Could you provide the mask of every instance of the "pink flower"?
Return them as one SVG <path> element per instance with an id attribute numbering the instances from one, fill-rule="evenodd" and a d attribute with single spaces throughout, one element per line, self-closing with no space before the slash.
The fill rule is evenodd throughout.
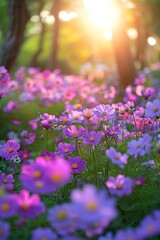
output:
<path id="1" fill-rule="evenodd" d="M 13 157 L 17 155 L 18 155 L 18 151 L 20 147 L 20 143 L 19 145 L 16 141 L 12 140 L 8 140 L 6 144 L 2 145 L 0 145 L 0 155 L 1 157 L 7 159 L 5 160 L 9 160 Z"/>

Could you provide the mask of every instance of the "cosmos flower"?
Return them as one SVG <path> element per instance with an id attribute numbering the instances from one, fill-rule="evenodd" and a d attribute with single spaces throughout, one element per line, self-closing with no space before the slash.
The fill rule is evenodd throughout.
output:
<path id="1" fill-rule="evenodd" d="M 9 194 L 4 194 L 4 195 L 0 197 L 0 217 L 3 218 L 8 218 L 14 216 L 17 212 L 17 204 L 14 200 L 14 199 L 13 195 Z"/>
<path id="2" fill-rule="evenodd" d="M 100 132 L 90 131 L 92 132 L 86 131 L 84 135 L 83 136 L 83 140 L 84 144 L 91 145 L 97 145 L 100 141 L 102 138 L 102 132 Z"/>
<path id="3" fill-rule="evenodd" d="M 106 185 L 110 193 L 111 194 L 119 196 L 117 197 L 122 197 L 124 195 L 129 195 L 133 192 L 132 191 L 134 185 L 134 181 L 128 177 L 123 176 L 125 175 L 119 174 L 116 178 L 112 177 L 109 177 L 106 183 Z"/>
<path id="4" fill-rule="evenodd" d="M 67 156 L 71 154 L 71 153 L 75 151 L 76 148 L 75 145 L 71 144 L 65 143 L 60 142 L 56 148 L 57 154 L 61 155 L 62 156 Z"/>
<path id="5" fill-rule="evenodd" d="M 108 137 L 113 138 L 117 138 L 118 136 L 118 134 L 120 130 L 118 126 L 116 125 L 111 127 L 109 126 L 105 126 L 105 132 Z"/>
<path id="6" fill-rule="evenodd" d="M 70 163 L 72 173 L 80 173 L 85 170 L 86 163 L 87 162 L 83 160 L 78 156 L 74 158 L 69 157 L 68 159 L 69 165 Z"/>
<path id="7" fill-rule="evenodd" d="M 22 171 L 20 177 L 22 184 L 25 188 L 32 192 L 43 194 L 47 194 L 51 193 L 55 191 L 69 180 L 71 172 L 71 169 L 69 163 L 61 157 L 56 157 L 53 165 L 53 161 L 51 160 L 45 161 L 47 160 L 43 157 L 37 157 L 34 162 L 31 163 L 27 165 L 23 165 L 22 167 Z"/>
<path id="8" fill-rule="evenodd" d="M 6 175 L 6 173 L 1 173 L 0 176 L 0 188 L 1 186 L 4 190 L 9 191 L 13 190 L 14 186 L 13 184 L 14 180 L 13 175 L 12 174 Z"/>
<path id="9" fill-rule="evenodd" d="M 55 233 L 49 228 L 38 228 L 32 231 L 32 236 L 31 240 L 44 240 L 42 239 L 47 240 L 57 240 L 57 237 Z"/>
<path id="10" fill-rule="evenodd" d="M 0 239 L 3 240 L 7 240 L 10 232 L 10 227 L 9 223 L 5 222 L 0 220 Z"/>
<path id="11" fill-rule="evenodd" d="M 24 189 L 17 194 L 14 194 L 14 199 L 16 202 L 18 206 L 17 211 L 18 215 L 22 218 L 25 218 L 34 219 L 40 214 L 44 213 L 45 211 L 45 207 L 43 203 L 40 200 L 39 196 L 36 194 L 34 194 L 30 196 L 28 191 Z"/>
<path id="12" fill-rule="evenodd" d="M 140 239 L 144 239 L 155 236 L 160 233 L 160 227 L 159 229 L 160 219 L 160 211 L 158 210 L 155 211 L 150 215 L 145 216 L 142 220 L 138 228 L 137 227 L 137 231 L 140 237 Z"/>
<path id="13" fill-rule="evenodd" d="M 99 230 L 102 232 L 104 228 L 108 226 L 111 221 L 117 216 L 117 211 L 115 206 L 115 202 L 112 198 L 108 198 L 105 191 L 101 190 L 102 191 L 98 191 L 95 186 L 91 185 L 88 184 L 83 187 L 83 189 L 74 189 L 71 194 L 71 199 L 73 203 L 77 205 L 76 210 L 77 208 L 77 213 L 79 216 L 79 228 L 85 230 L 85 232 L 92 237 L 93 229 L 91 231 L 91 226 L 95 226 L 95 230 L 94 233 L 98 234 Z M 96 233 L 96 229 L 97 229 L 97 233 Z"/>
<path id="14" fill-rule="evenodd" d="M 160 101 L 159 99 L 155 99 L 155 100 L 152 101 L 154 102 L 147 102 L 146 107 L 145 113 L 146 111 L 145 116 L 148 117 L 152 117 L 150 118 L 154 117 L 158 117 L 156 116 L 160 115 Z"/>
<path id="15" fill-rule="evenodd" d="M 108 104 L 103 104 L 96 106 L 93 110 L 94 114 L 98 116 L 99 117 L 103 118 L 112 117 L 114 116 L 115 111 L 114 107 L 112 107 Z"/>
<path id="16" fill-rule="evenodd" d="M 0 145 L 0 155 L 1 157 L 7 159 L 5 160 L 9 160 L 13 157 L 17 155 L 18 155 L 18 151 L 20 147 L 20 144 L 13 140 L 8 140 L 6 144 L 2 145 Z"/>
<path id="17" fill-rule="evenodd" d="M 67 137 L 72 139 L 73 138 L 77 138 L 82 137 L 83 133 L 84 135 L 85 129 L 82 127 L 78 128 L 74 125 L 70 125 L 72 126 L 66 128 L 63 130 L 63 134 Z"/>
<path id="18" fill-rule="evenodd" d="M 127 163 L 128 156 L 127 154 L 123 154 L 123 155 L 119 152 L 116 151 L 115 148 L 111 147 L 110 148 L 106 150 L 106 154 L 108 157 L 112 162 L 113 163 L 117 165 L 121 168 L 124 168 Z"/>
<path id="19" fill-rule="evenodd" d="M 134 158 L 137 158 L 140 154 L 140 156 L 144 156 L 146 154 L 150 152 L 151 148 L 151 143 L 152 137 L 150 135 L 146 134 L 143 134 L 145 135 L 137 140 L 133 140 L 129 142 L 128 143 L 128 149 L 127 153 L 134 156 Z"/>
<path id="20" fill-rule="evenodd" d="M 77 230 L 78 226 L 78 219 L 75 213 L 75 209 L 74 205 L 70 204 L 63 204 L 61 205 L 57 205 L 52 208 L 49 209 L 48 214 L 48 218 L 47 218 L 50 224 L 53 228 L 55 228 L 58 233 L 59 234 L 63 236 L 64 235 L 72 234 L 73 233 Z"/>

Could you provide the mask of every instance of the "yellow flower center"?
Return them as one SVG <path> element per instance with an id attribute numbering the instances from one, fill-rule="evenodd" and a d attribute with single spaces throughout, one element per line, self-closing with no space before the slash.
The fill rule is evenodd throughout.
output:
<path id="1" fill-rule="evenodd" d="M 137 144 L 136 147 L 139 148 L 141 147 L 141 144 Z"/>
<path id="2" fill-rule="evenodd" d="M 67 213 L 64 211 L 60 211 L 57 215 L 57 216 L 59 220 L 63 220 L 67 217 Z"/>
<path id="3" fill-rule="evenodd" d="M 7 184 L 9 182 L 7 181 L 9 180 L 5 179 L 4 178 L 3 183 Z"/>
<path id="4" fill-rule="evenodd" d="M 90 142 L 93 142 L 95 139 L 92 137 L 90 137 Z"/>
<path id="5" fill-rule="evenodd" d="M 77 116 L 75 116 L 74 119 L 77 120 L 80 118 Z"/>
<path id="6" fill-rule="evenodd" d="M 43 188 L 44 185 L 42 181 L 37 181 L 35 184 L 36 187 L 39 188 Z"/>
<path id="7" fill-rule="evenodd" d="M 117 154 L 115 157 L 116 160 L 119 160 L 120 158 Z"/>
<path id="8" fill-rule="evenodd" d="M 27 159 L 28 155 L 27 157 L 27 154 L 24 154 L 23 157 L 25 159 Z"/>
<path id="9" fill-rule="evenodd" d="M 10 205 L 8 204 L 2 204 L 1 208 L 2 210 L 7 212 L 8 211 L 10 210 Z"/>
<path id="10" fill-rule="evenodd" d="M 0 230 L 0 236 L 1 238 L 4 234 L 4 232 L 1 228 Z"/>
<path id="11" fill-rule="evenodd" d="M 40 173 L 42 172 L 36 171 L 33 173 L 34 178 L 40 178 L 42 174 Z"/>
<path id="12" fill-rule="evenodd" d="M 92 211 L 96 210 L 97 208 L 97 204 L 95 202 L 91 202 L 87 204 L 87 210 Z"/>
<path id="13" fill-rule="evenodd" d="M 72 163 L 72 167 L 73 169 L 77 169 L 78 168 L 78 164 L 74 163 L 73 165 Z"/>
<path id="14" fill-rule="evenodd" d="M 88 119 L 92 118 L 90 117 L 92 116 L 88 113 L 86 113 L 85 117 Z"/>
<path id="15" fill-rule="evenodd" d="M 56 182 L 60 182 L 62 179 L 62 177 L 58 174 L 54 174 L 52 177 L 52 181 Z"/>
<path id="16" fill-rule="evenodd" d="M 28 210 L 29 208 L 29 206 L 28 205 L 24 203 L 24 204 L 21 205 L 21 208 L 24 210 Z"/>
<path id="17" fill-rule="evenodd" d="M 65 117 L 63 120 L 64 123 L 67 123 L 68 121 L 67 117 L 66 119 Z"/>
<path id="18" fill-rule="evenodd" d="M 102 112 L 102 115 L 105 116 L 108 114 L 106 112 Z"/>
<path id="19" fill-rule="evenodd" d="M 67 153 L 70 151 L 68 149 L 64 149 L 64 152 Z"/>
<path id="20" fill-rule="evenodd" d="M 8 151 L 10 153 L 14 152 L 13 151 L 13 148 L 9 148 Z"/>
<path id="21" fill-rule="evenodd" d="M 78 135 L 78 132 L 74 132 L 73 135 L 75 137 L 79 136 Z"/>
<path id="22" fill-rule="evenodd" d="M 116 133 L 113 131 L 111 131 L 110 134 L 113 135 Z"/>
<path id="23" fill-rule="evenodd" d="M 121 190 L 122 189 L 122 185 L 120 184 L 118 184 L 116 188 L 118 189 L 116 190 Z"/>
<path id="24" fill-rule="evenodd" d="M 158 107 L 154 107 L 153 110 L 155 112 L 159 111 L 158 110 Z"/>

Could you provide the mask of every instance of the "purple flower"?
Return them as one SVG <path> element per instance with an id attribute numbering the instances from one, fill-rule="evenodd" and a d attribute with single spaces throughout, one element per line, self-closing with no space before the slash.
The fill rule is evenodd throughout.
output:
<path id="1" fill-rule="evenodd" d="M 73 203 L 77 205 L 76 210 L 77 208 L 77 213 L 79 216 L 79 228 L 85 230 L 87 234 L 91 236 L 93 232 L 93 228 L 90 227 L 94 225 L 96 230 L 96 225 L 98 231 L 102 232 L 103 229 L 108 226 L 111 221 L 117 216 L 117 212 L 115 206 L 115 201 L 112 199 L 107 197 L 105 191 L 98 191 L 95 186 L 91 185 L 85 185 L 82 190 L 78 189 L 73 190 L 71 195 L 71 199 Z"/>
<path id="2" fill-rule="evenodd" d="M 39 228 L 35 229 L 32 233 L 32 237 L 31 240 L 44 240 L 42 239 L 47 240 L 57 240 L 57 237 L 55 233 L 53 233 L 53 231 L 49 228 Z"/>
<path id="3" fill-rule="evenodd" d="M 30 159 L 31 155 L 27 149 L 23 149 L 25 150 L 19 151 L 19 155 L 20 159 L 22 162 L 23 163 L 28 163 L 26 162 Z"/>
<path id="4" fill-rule="evenodd" d="M 160 115 L 160 100 L 156 99 L 152 102 L 147 102 L 146 107 L 146 112 L 145 116 L 148 117 L 152 117 L 150 118 L 154 117 L 158 117 L 156 116 Z"/>
<path id="5" fill-rule="evenodd" d="M 18 102 L 14 101 L 9 101 L 5 107 L 3 109 L 4 112 L 10 112 L 17 108 L 18 106 Z"/>
<path id="6" fill-rule="evenodd" d="M 131 228 L 128 228 L 124 230 L 118 230 L 117 234 L 116 232 L 115 240 L 125 240 L 123 239 L 130 240 L 128 239 L 135 240 L 141 240 L 140 236 L 139 235 L 136 230 Z"/>
<path id="7" fill-rule="evenodd" d="M 68 114 L 69 120 L 70 121 L 73 123 L 81 123 L 82 122 L 84 118 L 81 111 L 72 111 L 72 112 Z"/>
<path id="8" fill-rule="evenodd" d="M 148 90 L 142 90 L 141 93 L 145 100 L 148 100 L 151 95 L 152 95 L 153 91 L 152 92 L 149 88 Z"/>
<path id="9" fill-rule="evenodd" d="M 112 107 L 108 104 L 103 104 L 96 106 L 93 110 L 94 114 L 98 116 L 99 117 L 103 118 L 112 117 L 114 116 L 115 111 L 114 107 Z"/>
<path id="10" fill-rule="evenodd" d="M 156 235 L 160 233 L 160 211 L 158 210 L 156 211 L 151 215 L 146 216 L 141 222 L 138 228 L 137 227 L 137 231 L 140 237 L 140 239 L 144 239 L 155 236 Z"/>
<path id="11" fill-rule="evenodd" d="M 134 158 L 137 158 L 140 154 L 140 156 L 144 156 L 146 154 L 150 152 L 151 146 L 150 141 L 151 143 L 152 137 L 150 135 L 146 134 L 141 138 L 140 138 L 137 140 L 133 140 L 130 142 L 128 142 L 128 154 L 133 155 L 134 155 Z"/>
<path id="12" fill-rule="evenodd" d="M 17 155 L 18 155 L 18 152 L 17 152 L 20 147 L 20 143 L 19 145 L 16 141 L 12 140 L 8 140 L 6 144 L 2 145 L 0 145 L 0 155 L 1 157 L 6 159 L 7 160 L 8 160 Z"/>
<path id="13" fill-rule="evenodd" d="M 80 173 L 85 170 L 86 163 L 87 162 L 83 160 L 78 156 L 74 158 L 69 157 L 68 159 L 69 165 L 70 163 L 72 173 Z"/>
<path id="14" fill-rule="evenodd" d="M 74 125 L 73 124 L 70 128 L 66 128 L 63 130 L 63 134 L 69 138 L 72 138 L 70 139 L 74 138 L 78 138 L 82 136 L 84 134 L 85 130 L 83 127 L 80 127 L 79 129 Z"/>
<path id="15" fill-rule="evenodd" d="M 75 145 L 71 144 L 65 143 L 60 142 L 58 145 L 58 148 L 57 146 L 56 150 L 59 155 L 66 156 L 70 154 L 75 151 L 76 148 Z"/>
<path id="16" fill-rule="evenodd" d="M 9 191 L 13 190 L 14 186 L 13 184 L 14 180 L 13 175 L 12 174 L 6 175 L 6 173 L 1 173 L 0 176 L 0 188 L 1 186 L 4 190 Z"/>
<path id="17" fill-rule="evenodd" d="M 117 125 L 112 127 L 108 126 L 105 126 L 105 132 L 108 137 L 113 138 L 117 138 L 118 136 L 119 131 L 119 127 Z"/>
<path id="18" fill-rule="evenodd" d="M 111 194 L 116 195 L 120 197 L 122 197 L 124 195 L 129 195 L 133 192 L 132 191 L 134 184 L 133 180 L 128 177 L 123 176 L 125 175 L 119 174 L 116 178 L 112 177 L 109 177 L 109 178 L 106 183 L 106 185 L 108 189 Z"/>
<path id="19" fill-rule="evenodd" d="M 6 194 L 0 197 L 0 217 L 3 218 L 7 218 L 11 217 L 15 215 L 17 210 L 17 204 L 14 200 L 14 199 L 13 195 L 9 194 Z"/>
<path id="20" fill-rule="evenodd" d="M 54 165 L 52 160 L 50 161 L 51 160 L 46 161 L 46 159 L 42 157 L 39 157 L 35 159 L 35 161 L 29 164 L 22 167 L 22 172 L 20 176 L 20 180 L 21 180 L 23 186 L 32 192 L 34 192 L 42 194 L 48 194 L 53 192 L 58 189 L 61 185 L 65 184 L 69 179 L 70 178 L 71 170 L 69 163 L 61 157 L 55 157 L 54 163 Z"/>
<path id="21" fill-rule="evenodd" d="M 9 235 L 10 227 L 9 223 L 5 222 L 0 220 L 0 240 L 7 240 L 7 239 Z"/>
<path id="22" fill-rule="evenodd" d="M 113 162 L 111 163 L 117 164 L 120 168 L 124 168 L 125 164 L 127 164 L 128 155 L 127 154 L 123 154 L 123 155 L 119 152 L 117 152 L 112 146 L 110 149 L 106 150 L 106 154 L 108 158 Z"/>
<path id="23" fill-rule="evenodd" d="M 44 151 L 41 155 L 46 161 L 53 160 L 55 160 L 55 156 L 56 157 L 54 153 L 52 152 Z"/>
<path id="24" fill-rule="evenodd" d="M 29 192 L 27 190 L 23 189 L 18 194 L 14 194 L 14 198 L 18 206 L 18 207 L 17 211 L 20 217 L 23 218 L 35 219 L 38 215 L 44 213 L 45 211 L 45 207 L 43 203 L 40 200 L 39 196 L 36 194 L 31 195 L 33 196 L 29 196 Z"/>
<path id="25" fill-rule="evenodd" d="M 48 221 L 49 221 L 51 226 L 56 229 L 56 230 L 59 234 L 63 236 L 63 235 L 67 235 L 75 232 L 78 226 L 77 217 L 75 213 L 75 209 L 74 205 L 68 204 L 64 204 L 62 205 L 57 205 L 50 209 L 49 208 L 48 217 Z"/>
<path id="26" fill-rule="evenodd" d="M 97 145 L 100 141 L 102 137 L 102 132 L 100 132 L 90 131 L 92 132 L 86 131 L 83 137 L 84 144 L 91 145 Z"/>

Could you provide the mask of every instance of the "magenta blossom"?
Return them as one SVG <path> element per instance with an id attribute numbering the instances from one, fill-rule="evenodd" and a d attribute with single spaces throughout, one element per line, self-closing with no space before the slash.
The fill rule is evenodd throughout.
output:
<path id="1" fill-rule="evenodd" d="M 78 128 L 74 125 L 70 125 L 72 126 L 69 128 L 64 128 L 63 133 L 65 136 L 72 139 L 73 138 L 78 138 L 82 136 L 84 134 L 85 130 L 83 127 Z"/>
<path id="2" fill-rule="evenodd" d="M 57 240 L 57 237 L 55 233 L 53 233 L 53 231 L 49 228 L 39 228 L 35 229 L 32 233 L 32 239 L 30 240 Z"/>
<path id="3" fill-rule="evenodd" d="M 23 163 L 27 163 L 27 161 L 31 158 L 31 154 L 30 153 L 27 149 L 23 149 L 25 150 L 19 151 L 19 155 L 20 159 L 22 162 Z"/>
<path id="4" fill-rule="evenodd" d="M 133 140 L 129 142 L 128 143 L 128 151 L 127 151 L 129 155 L 133 155 L 135 159 L 136 158 L 140 155 L 140 156 L 144 156 L 146 154 L 150 152 L 151 148 L 151 143 L 152 137 L 150 135 L 146 134 L 145 133 L 143 137 L 138 139 L 139 140 Z"/>
<path id="5" fill-rule="evenodd" d="M 80 173 L 85 170 L 86 163 L 87 162 L 83 160 L 78 156 L 74 158 L 69 157 L 68 159 L 69 165 L 70 163 L 72 173 Z"/>
<path id="6" fill-rule="evenodd" d="M 22 172 L 20 176 L 20 180 L 21 180 L 23 186 L 30 191 L 42 194 L 48 194 L 53 192 L 58 189 L 61 185 L 65 184 L 69 179 L 70 178 L 71 170 L 69 163 L 61 157 L 56 157 L 53 165 L 53 161 L 51 160 L 45 161 L 47 160 L 43 157 L 39 157 L 35 159 L 35 161 L 29 164 L 22 167 Z"/>
<path id="7" fill-rule="evenodd" d="M 13 195 L 10 194 L 6 194 L 0 197 L 0 217 L 3 218 L 8 218 L 13 216 L 16 215 L 17 211 L 17 204 L 14 200 L 14 199 Z"/>
<path id="8" fill-rule="evenodd" d="M 117 165 L 121 168 L 125 168 L 124 167 L 127 163 L 128 156 L 127 154 L 123 154 L 123 155 L 119 152 L 118 152 L 112 147 L 110 147 L 107 151 L 106 149 L 106 154 L 109 159 L 111 159 L 112 163 L 113 163 Z"/>
<path id="9" fill-rule="evenodd" d="M 5 160 L 9 160 L 13 157 L 17 155 L 18 155 L 18 151 L 20 147 L 20 144 L 13 140 L 8 140 L 6 144 L 2 145 L 0 145 L 0 155 L 1 157 L 7 159 Z"/>
<path id="10" fill-rule="evenodd" d="M 10 226 L 9 223 L 5 222 L 4 222 L 0 220 L 0 239 L 3 240 L 7 240 L 9 235 L 10 230 Z"/>
<path id="11" fill-rule="evenodd" d="M 108 137 L 113 138 L 117 138 L 118 136 L 119 131 L 119 127 L 116 125 L 111 127 L 109 126 L 105 126 L 105 132 Z"/>
<path id="12" fill-rule="evenodd" d="M 156 99 L 152 102 L 147 102 L 146 107 L 146 112 L 145 116 L 148 117 L 152 117 L 150 118 L 155 117 L 156 117 L 160 115 L 160 100 L 158 99 Z"/>
<path id="13" fill-rule="evenodd" d="M 102 135 L 102 132 L 100 132 L 90 131 L 92 132 L 86 131 L 83 137 L 84 144 L 91 145 L 96 145 L 101 141 L 103 133 Z"/>
<path id="14" fill-rule="evenodd" d="M 36 194 L 34 194 L 30 196 L 28 191 L 24 189 L 17 194 L 14 194 L 14 199 L 18 206 L 17 211 L 20 218 L 25 218 L 34 219 L 39 215 L 45 212 L 45 207 L 43 203 L 40 200 L 39 196 Z"/>
<path id="15" fill-rule="evenodd" d="M 6 175 L 6 173 L 1 173 L 0 176 L 0 188 L 1 186 L 4 190 L 8 191 L 6 190 L 10 191 L 13 190 L 14 186 L 13 184 L 14 180 L 13 175 L 12 174 Z"/>
<path id="16" fill-rule="evenodd" d="M 116 178 L 112 177 L 109 177 L 109 178 L 106 183 L 106 185 L 110 193 L 111 194 L 119 196 L 117 197 L 122 197 L 124 195 L 130 195 L 132 192 L 132 190 L 134 186 L 134 181 L 128 177 L 123 176 L 125 175 L 119 174 Z"/>
<path id="17" fill-rule="evenodd" d="M 113 117 L 115 113 L 115 111 L 114 107 L 112 107 L 108 104 L 103 104 L 96 106 L 93 110 L 94 114 L 98 116 L 99 117 L 104 118 L 109 117 Z"/>
<path id="18" fill-rule="evenodd" d="M 65 143 L 60 142 L 58 145 L 58 147 L 56 149 L 58 155 L 66 156 L 71 154 L 71 153 L 75 151 L 76 148 L 75 145 L 71 144 Z"/>

